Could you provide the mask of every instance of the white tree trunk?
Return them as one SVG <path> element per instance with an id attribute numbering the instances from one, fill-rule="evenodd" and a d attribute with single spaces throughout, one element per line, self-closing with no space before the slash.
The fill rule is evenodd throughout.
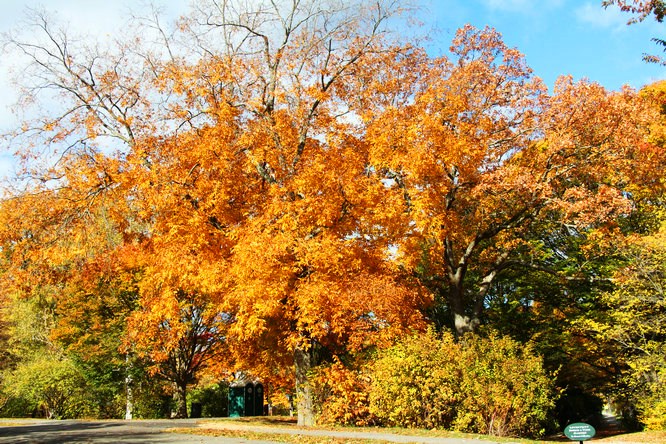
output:
<path id="1" fill-rule="evenodd" d="M 125 379 L 126 397 L 126 405 L 125 420 L 131 420 L 133 416 L 133 379 L 131 373 L 131 363 L 129 359 L 129 353 L 126 356 L 126 375 Z"/>
<path id="2" fill-rule="evenodd" d="M 309 350 L 306 351 L 298 347 L 294 353 L 294 358 L 296 378 L 296 391 L 297 401 L 298 419 L 297 424 L 300 426 L 313 426 L 315 422 L 314 420 L 313 399 L 312 387 L 308 378 L 308 374 L 312 367 L 312 357 Z"/>

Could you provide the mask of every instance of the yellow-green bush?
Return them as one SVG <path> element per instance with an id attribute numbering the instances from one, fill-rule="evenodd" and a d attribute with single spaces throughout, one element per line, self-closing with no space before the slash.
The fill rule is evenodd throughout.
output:
<path id="1" fill-rule="evenodd" d="M 510 338 L 491 335 L 488 339 L 475 336 L 465 336 L 462 346 L 462 353 L 460 361 L 462 378 L 460 386 L 461 398 L 453 428 L 460 431 L 481 433 L 499 436 L 542 436 L 552 421 L 552 411 L 554 407 L 555 395 L 553 380 L 543 369 L 541 359 L 537 357 L 531 347 L 523 346 Z"/>
<path id="2" fill-rule="evenodd" d="M 92 401 L 89 396 L 84 377 L 80 371 L 71 361 L 47 352 L 21 363 L 17 368 L 3 376 L 2 389 L 8 401 L 1 413 L 8 416 L 19 416 L 42 415 L 48 418 L 66 419 L 86 416 L 90 410 Z"/>
<path id="3" fill-rule="evenodd" d="M 461 379 L 460 368 L 456 362 L 456 357 L 460 355 L 460 348 L 451 335 L 438 336 L 433 332 L 429 332 L 407 338 L 393 347 L 382 352 L 370 368 L 372 383 L 369 399 L 370 403 L 369 411 L 384 425 L 426 428 L 443 427 L 450 425 L 456 414 L 457 407 L 460 401 L 460 393 L 458 387 Z"/>
<path id="4" fill-rule="evenodd" d="M 438 335 L 433 330 L 404 339 L 392 347 L 378 353 L 375 359 L 352 371 L 337 363 L 319 374 L 319 387 L 327 387 L 326 396 L 320 397 L 325 420 L 351 424 L 363 424 L 376 423 L 382 425 L 421 428 L 440 428 L 504 436 L 541 436 L 552 423 L 555 394 L 554 384 L 531 347 L 526 347 L 506 337 L 491 336 L 487 338 L 471 335 L 457 342 L 451 334 Z"/>
<path id="5" fill-rule="evenodd" d="M 642 368 L 637 365 L 631 370 L 635 371 L 630 375 L 630 381 L 633 382 L 632 387 L 634 390 L 633 396 L 635 400 L 635 405 L 637 409 L 637 418 L 644 427 L 648 430 L 666 430 L 666 364 L 662 362 L 648 362 L 656 360 L 653 356 L 639 360 L 635 360 L 634 364 L 643 364 Z"/>
<path id="6" fill-rule="evenodd" d="M 648 430 L 666 430 L 666 400 L 660 400 L 655 402 L 650 405 L 650 409 L 644 412 L 642 418 Z"/>

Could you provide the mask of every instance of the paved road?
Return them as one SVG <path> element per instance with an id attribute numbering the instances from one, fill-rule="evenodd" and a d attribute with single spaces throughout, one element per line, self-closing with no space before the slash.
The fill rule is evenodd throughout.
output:
<path id="1" fill-rule="evenodd" d="M 63 421 L 51 420 L 0 420 L 0 444 L 16 443 L 55 444 L 66 443 L 70 444 L 87 443 L 116 444 L 116 443 L 187 444 L 195 443 L 202 444 L 270 444 L 277 441 L 264 441 L 225 437 L 217 437 L 167 432 L 167 429 L 201 427 L 266 433 L 278 435 L 283 434 L 328 437 L 336 438 L 343 441 L 347 439 L 370 439 L 400 443 L 441 444 L 479 444 L 478 440 L 472 439 L 413 436 L 400 435 L 387 432 L 349 431 L 335 431 L 319 429 L 309 429 L 246 425 L 221 421 L 190 420 L 142 420 L 128 421 L 116 420 L 94 421 L 68 420 Z M 483 441 L 484 444 L 498 444 L 491 441 Z"/>
<path id="2" fill-rule="evenodd" d="M 203 444 L 239 444 L 243 443 L 262 444 L 272 444 L 272 441 L 255 441 L 233 438 L 212 437 L 184 434 L 168 433 L 164 430 L 171 428 L 192 427 L 196 424 L 195 420 L 116 421 L 42 421 L 20 420 L 14 421 L 0 421 L 0 444 L 27 443 L 33 444 L 90 443 L 110 444 L 114 443 L 188 444 L 192 443 Z"/>

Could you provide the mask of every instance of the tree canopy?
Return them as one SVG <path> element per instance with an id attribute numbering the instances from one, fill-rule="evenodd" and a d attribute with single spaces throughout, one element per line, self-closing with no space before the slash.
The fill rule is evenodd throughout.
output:
<path id="1" fill-rule="evenodd" d="M 241 370 L 281 388 L 294 384 L 299 404 L 299 424 L 313 424 L 310 372 L 320 362 L 392 344 L 395 339 L 432 324 L 453 330 L 459 338 L 498 318 L 500 284 L 514 273 L 538 273 L 558 282 L 593 282 L 608 278 L 601 267 L 586 266 L 631 232 L 629 221 L 641 209 L 659 207 L 658 197 L 663 191 L 664 145 L 659 136 L 663 97 L 631 90 L 608 91 L 598 84 L 561 77 L 551 93 L 533 73 L 518 50 L 506 46 L 497 31 L 466 26 L 456 33 L 448 55 L 433 57 L 415 43 L 395 38 L 387 26 L 406 9 L 399 2 L 263 1 L 246 10 L 246 2 L 200 0 L 176 28 L 163 27 L 156 17 L 138 21 L 137 37 L 96 46 L 70 37 L 43 14 L 34 14 L 33 28 L 9 37 L 8 44 L 27 58 L 22 99 L 26 106 L 52 100 L 42 114 L 33 114 L 7 139 L 23 161 L 23 176 L 0 203 L 2 298 L 30 300 L 47 293 L 55 318 L 46 335 L 72 353 L 112 355 L 128 376 L 137 364 L 173 383 L 178 416 L 187 416 L 186 390 L 205 371 L 225 378 Z M 512 294 L 526 289 L 530 284 L 515 278 Z M 538 310 L 534 292 L 525 303 L 529 310 Z M 552 304 L 583 303 L 579 296 Z M 494 325 L 500 332 L 511 333 L 511 325 Z"/>

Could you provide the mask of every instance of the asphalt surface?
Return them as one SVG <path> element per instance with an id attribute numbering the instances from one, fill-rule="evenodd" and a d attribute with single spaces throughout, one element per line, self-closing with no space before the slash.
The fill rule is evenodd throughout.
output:
<path id="1" fill-rule="evenodd" d="M 342 442 L 352 439 L 375 440 L 400 443 L 439 444 L 499 444 L 493 441 L 464 438 L 451 438 L 401 435 L 383 431 L 379 429 L 375 431 L 333 430 L 264 425 L 243 424 L 233 421 L 201 419 L 161 420 L 96 420 L 92 421 L 78 420 L 61 420 L 0 419 L 0 444 L 21 443 L 53 444 L 68 443 L 96 443 L 107 444 L 116 443 L 189 444 L 193 443 L 206 444 L 268 444 L 277 442 L 269 440 L 253 440 L 241 438 L 223 437 L 175 433 L 169 430 L 195 428 L 256 432 L 275 435 L 292 435 L 336 438 Z"/>
<path id="2" fill-rule="evenodd" d="M 179 420 L 136 420 L 132 421 L 112 420 L 85 421 L 81 420 L 20 420 L 2 419 L 0 423 L 0 443 L 35 443 L 39 444 L 82 443 L 100 443 L 104 444 L 117 443 L 187 444 L 191 443 L 208 444 L 269 444 L 277 441 L 248 440 L 243 438 L 221 437 L 173 433 L 168 429 L 191 428 L 202 427 L 202 428 L 266 433 L 277 435 L 289 434 L 294 435 L 336 438 L 342 442 L 352 439 L 377 440 L 400 443 L 443 444 L 478 444 L 480 440 L 472 439 L 414 436 L 399 435 L 380 431 L 339 431 L 311 428 L 296 428 L 246 425 L 222 421 L 211 421 L 191 419 Z M 485 444 L 498 444 L 491 441 L 481 441 Z"/>
<path id="3" fill-rule="evenodd" d="M 133 443 L 140 444 L 144 443 L 159 444 L 195 443 L 204 444 L 238 444 L 242 443 L 265 444 L 272 443 L 272 441 L 257 441 L 235 438 L 212 437 L 186 434 L 167 433 L 167 429 L 195 427 L 197 420 L 113 421 L 82 421 L 76 420 L 66 421 L 48 420 L 37 421 L 25 420 L 6 420 L 0 422 L 0 443 L 4 444 L 25 443 L 46 444 L 77 443 L 99 443 L 103 444 L 118 443 Z"/>

